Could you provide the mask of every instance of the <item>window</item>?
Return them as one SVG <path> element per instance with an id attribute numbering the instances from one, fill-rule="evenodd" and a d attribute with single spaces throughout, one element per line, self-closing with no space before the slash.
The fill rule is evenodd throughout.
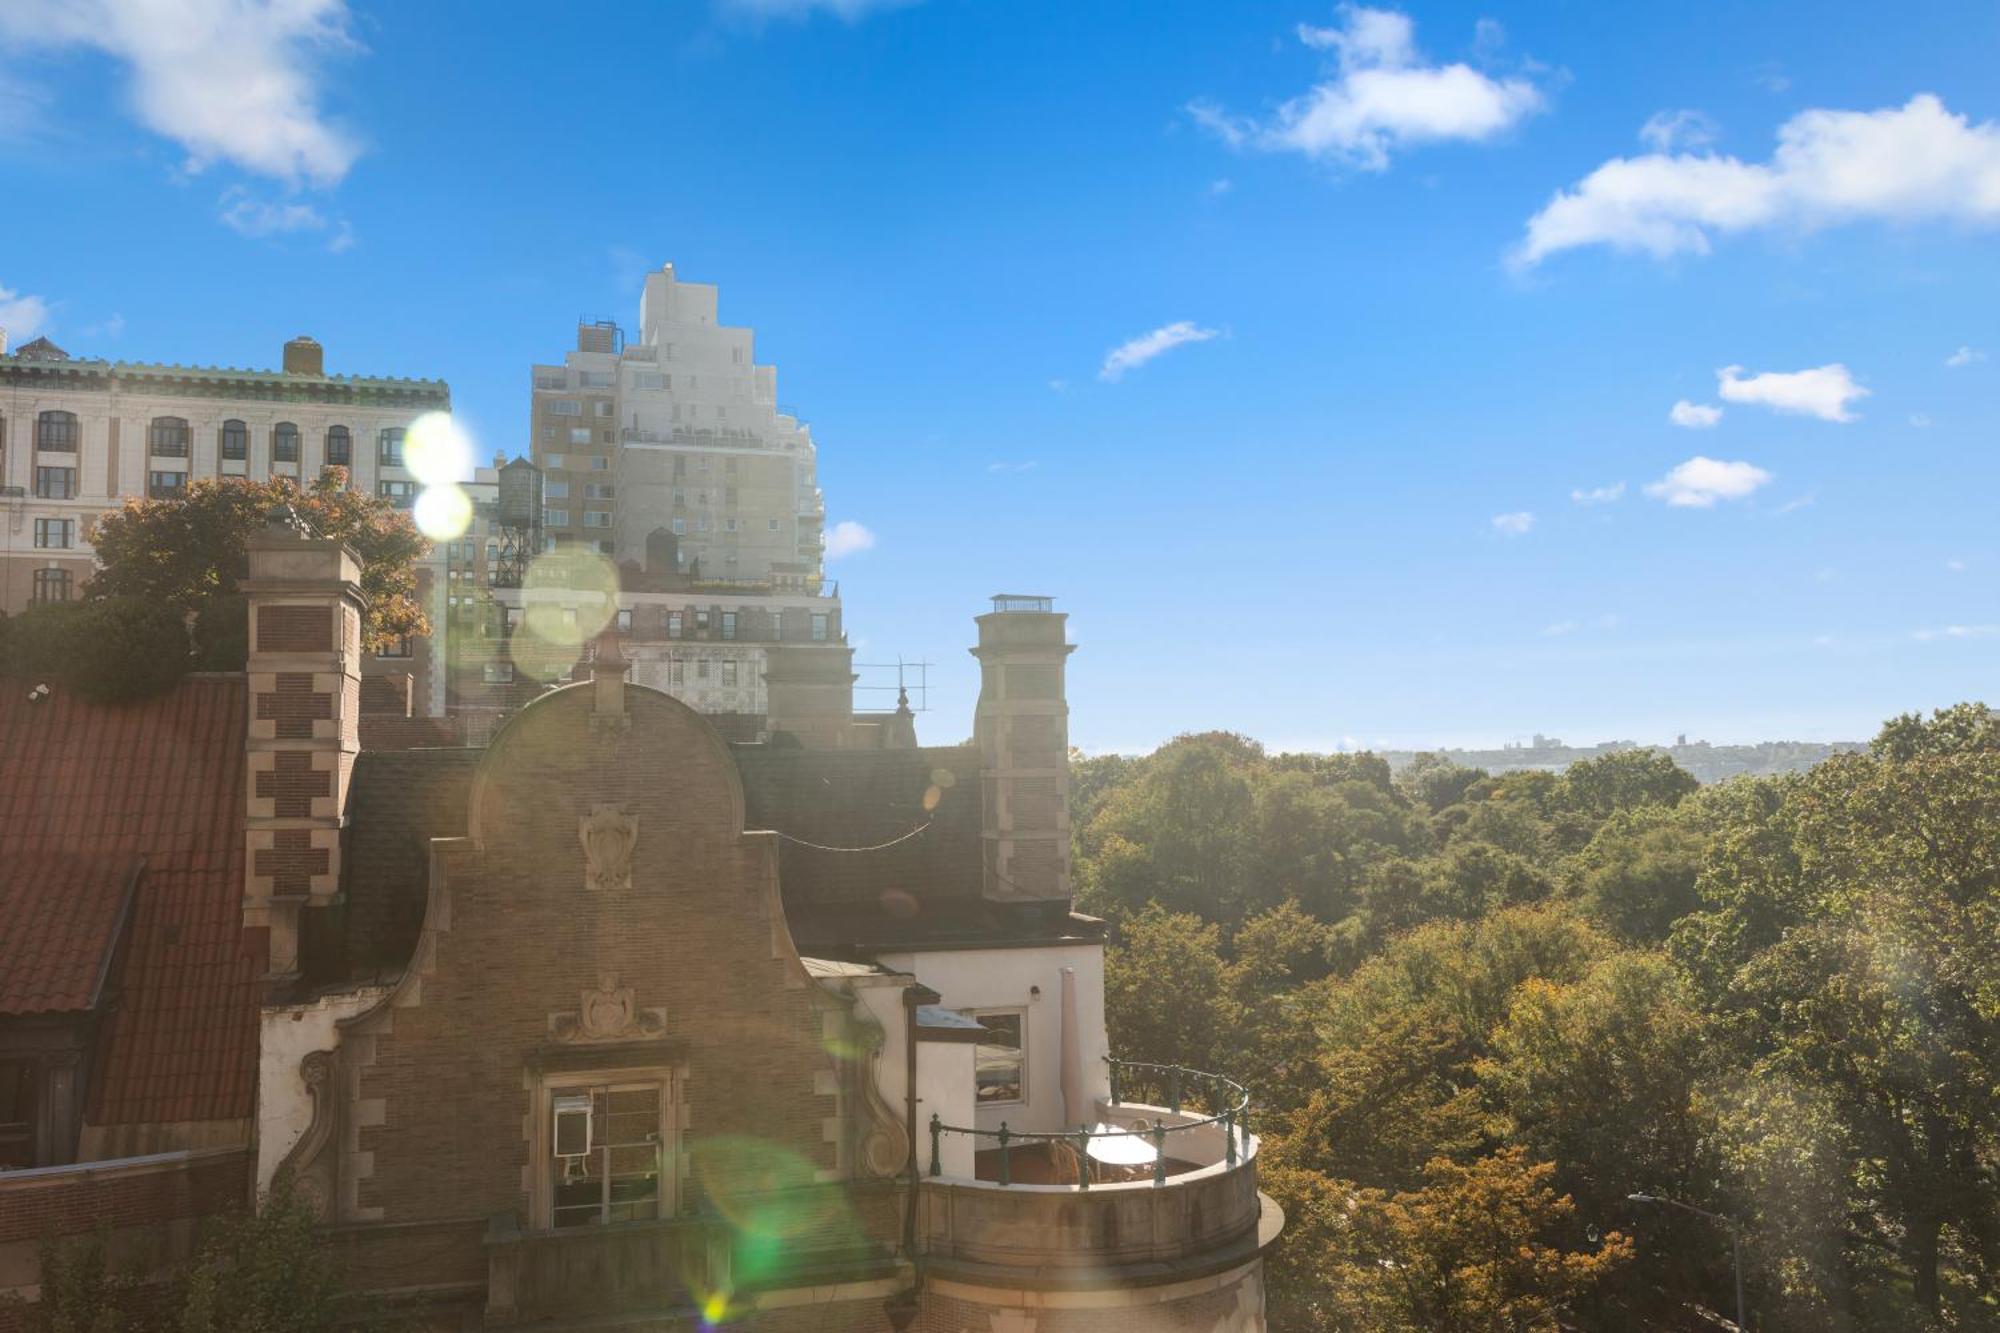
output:
<path id="1" fill-rule="evenodd" d="M 696 679 L 705 681 L 710 678 L 710 661 L 704 658 L 696 660 Z"/>
<path id="2" fill-rule="evenodd" d="M 66 518 L 36 518 L 34 522 L 33 543 L 37 549 L 71 549 L 74 544 L 75 520 Z"/>
<path id="3" fill-rule="evenodd" d="M 79 433 L 77 417 L 72 413 L 64 411 L 46 411 L 39 414 L 36 426 L 36 448 L 44 452 L 76 452 Z"/>
<path id="4" fill-rule="evenodd" d="M 672 492 L 672 501 L 675 506 L 685 506 L 686 502 L 686 494 L 684 490 L 677 489 Z"/>
<path id="5" fill-rule="evenodd" d="M 586 388 L 608 388 L 614 385 L 614 376 L 613 372 L 583 370 L 579 372 L 579 386 Z"/>
<path id="6" fill-rule="evenodd" d="M 602 528 L 609 528 L 613 526 L 613 516 L 610 512 L 586 510 L 583 515 L 583 525 L 587 527 Z"/>
<path id="7" fill-rule="evenodd" d="M 514 679 L 514 667 L 510 661 L 491 661 L 484 664 L 482 670 L 483 681 L 488 684 L 511 683 Z"/>
<path id="8" fill-rule="evenodd" d="M 667 633 L 669 638 L 676 639 L 683 637 L 683 615 L 681 611 L 676 610 L 668 612 L 667 621 Z"/>
<path id="9" fill-rule="evenodd" d="M 580 401 L 572 400 L 556 400 L 549 404 L 551 413 L 558 416 L 582 416 L 582 405 Z"/>
<path id="10" fill-rule="evenodd" d="M 333 426 L 326 431 L 325 442 L 326 464 L 337 466 L 350 466 L 352 459 L 352 437 L 346 426 Z"/>
<path id="11" fill-rule="evenodd" d="M 544 495 L 546 499 L 567 499 L 569 495 L 569 485 L 567 480 L 549 480 L 544 483 Z"/>
<path id="12" fill-rule="evenodd" d="M 616 487 L 613 483 L 587 483 L 585 487 L 585 496 L 589 499 L 610 499 L 615 497 Z"/>
<path id="13" fill-rule="evenodd" d="M 569 512 L 565 509 L 545 508 L 543 512 L 543 522 L 545 527 L 556 527 L 569 526 Z"/>
<path id="14" fill-rule="evenodd" d="M 667 388 L 667 376 L 660 372 L 634 372 L 631 377 L 631 384 L 634 389 L 647 390 L 663 390 Z"/>
<path id="15" fill-rule="evenodd" d="M 280 422 L 272 430 L 272 458 L 274 462 L 297 464 L 300 460 L 300 431 L 296 424 L 289 422 Z"/>
<path id="16" fill-rule="evenodd" d="M 404 428 L 398 427 L 384 428 L 380 434 L 378 444 L 378 461 L 381 466 L 403 467 L 403 452 L 406 432 Z"/>
<path id="17" fill-rule="evenodd" d="M 34 573 L 34 591 L 30 596 L 39 602 L 65 602 L 70 599 L 70 571 L 65 568 L 38 568 Z M 0 1086 L 0 1103 L 6 1102 L 6 1089 Z M 6 1109 L 0 1104 L 0 1121 L 6 1120 Z M 6 1127 L 0 1124 L 0 1139 L 6 1138 Z M 4 1151 L 0 1151 L 0 1167 L 5 1167 Z"/>
<path id="18" fill-rule="evenodd" d="M 769 531 L 774 532 L 778 532 L 780 525 L 779 520 L 775 518 L 767 519 L 767 526 Z"/>
<path id="19" fill-rule="evenodd" d="M 592 431 L 586 427 L 579 427 L 569 430 L 568 443 L 573 444 L 582 444 L 586 445 L 592 443 Z"/>
<path id="20" fill-rule="evenodd" d="M 177 499 L 185 493 L 188 477 L 187 473 L 175 471 L 150 471 L 149 475 L 148 494 L 153 499 Z"/>
<path id="21" fill-rule="evenodd" d="M 724 527 L 726 532 L 733 533 L 737 532 L 737 519 L 733 517 L 725 518 Z"/>
<path id="22" fill-rule="evenodd" d="M 249 435 L 246 423 L 241 420 L 232 419 L 223 421 L 220 432 L 220 457 L 227 461 L 245 461 L 248 455 Z"/>
<path id="23" fill-rule="evenodd" d="M 621 609 L 616 612 L 615 623 L 617 630 L 629 633 L 633 628 L 634 612 L 630 609 Z"/>
<path id="24" fill-rule="evenodd" d="M 827 640 L 829 631 L 829 617 L 827 613 L 817 612 L 812 614 L 811 631 L 811 637 L 814 642 L 823 642 Z"/>
<path id="25" fill-rule="evenodd" d="M 175 417 L 160 417 L 152 420 L 149 433 L 150 451 L 152 456 L 183 458 L 189 455 L 189 427 L 186 419 Z"/>
<path id="26" fill-rule="evenodd" d="M 725 611 L 720 614 L 721 628 L 721 637 L 725 640 L 735 640 L 737 632 L 737 613 L 732 611 Z"/>
<path id="27" fill-rule="evenodd" d="M 566 466 L 564 456 L 556 453 L 549 453 L 544 455 L 543 464 L 544 469 L 562 469 Z"/>
<path id="28" fill-rule="evenodd" d="M 608 470 L 610 466 L 610 458 L 603 456 L 599 456 L 591 458 L 591 470 Z"/>
<path id="29" fill-rule="evenodd" d="M 35 496 L 46 499 L 75 499 L 75 486 L 76 468 L 39 466 L 35 470 Z"/>
<path id="30" fill-rule="evenodd" d="M 705 608 L 698 608 L 696 612 L 696 629 L 705 633 L 710 625 L 710 611 Z"/>
<path id="31" fill-rule="evenodd" d="M 676 659 L 671 662 L 670 685 L 675 686 L 685 686 L 685 665 L 683 661 Z"/>
<path id="32" fill-rule="evenodd" d="M 375 654 L 382 659 L 408 659 L 413 657 L 413 641 L 410 635 L 403 635 L 395 643 Z"/>
<path id="33" fill-rule="evenodd" d="M 592 403 L 593 415 L 600 418 L 607 418 L 613 416 L 614 404 L 608 400 L 599 400 Z"/>
<path id="34" fill-rule="evenodd" d="M 679 536 L 684 536 L 687 532 L 687 524 L 684 518 L 676 517 L 671 520 L 671 529 L 674 535 Z"/>
<path id="35" fill-rule="evenodd" d="M 774 610 L 769 615 L 769 623 L 770 637 L 772 641 L 783 641 L 783 612 Z"/>
<path id="36" fill-rule="evenodd" d="M 31 1168 L 38 1165 L 36 1153 L 36 1123 L 39 1099 L 36 1064 L 26 1060 L 0 1060 L 0 1171 Z"/>
<path id="37" fill-rule="evenodd" d="M 1020 1010 L 968 1012 L 968 1016 L 976 1018 L 987 1031 L 987 1036 L 975 1046 L 975 1084 L 977 1104 L 986 1105 L 1021 1102 L 1025 1100 L 1024 1075 L 1024 1012 Z"/>
<path id="38" fill-rule="evenodd" d="M 391 500 L 396 508 L 410 508 L 415 502 L 417 488 L 415 483 L 409 481 L 393 480 L 383 480 L 378 482 L 377 490 L 380 497 Z"/>
<path id="39" fill-rule="evenodd" d="M 721 664 L 721 683 L 725 686 L 736 686 L 738 678 L 738 663 L 734 660 L 724 660 Z"/>

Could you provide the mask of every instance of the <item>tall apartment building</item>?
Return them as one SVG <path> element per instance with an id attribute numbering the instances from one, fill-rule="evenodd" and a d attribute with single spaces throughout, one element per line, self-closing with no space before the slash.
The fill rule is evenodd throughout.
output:
<path id="1" fill-rule="evenodd" d="M 646 278 L 636 342 L 628 342 L 611 321 L 580 323 L 576 348 L 559 364 L 533 367 L 532 450 L 545 478 L 545 529 L 555 544 L 584 543 L 617 560 L 646 562 L 657 534 L 674 536 L 680 570 L 713 580 L 745 580 L 797 592 L 817 592 L 822 570 L 823 503 L 817 484 L 815 446 L 808 426 L 776 403 L 776 368 L 755 364 L 753 330 L 718 324 L 716 286 L 680 282 L 669 264 Z"/>
<path id="2" fill-rule="evenodd" d="M 41 337 L 0 358 L 0 611 L 15 612 L 35 602 L 66 601 L 79 596 L 95 562 L 89 536 L 98 516 L 133 496 L 171 497 L 200 477 L 289 478 L 304 485 L 329 466 L 347 468 L 350 484 L 411 505 L 418 483 L 402 464 L 405 431 L 420 414 L 451 409 L 449 387 L 441 380 L 326 374 L 321 344 L 303 335 L 285 343 L 279 371 L 80 359 Z M 412 675 L 417 708 L 442 689 L 432 684 L 427 644 L 370 663 L 370 674 Z"/>
<path id="3" fill-rule="evenodd" d="M 636 339 L 628 340 L 613 321 L 584 321 L 562 363 L 533 366 L 530 438 L 542 496 L 534 546 L 598 554 L 617 572 L 607 580 L 490 577 L 486 553 L 501 541 L 481 525 L 447 551 L 452 561 L 453 711 L 499 717 L 571 673 L 580 643 L 598 625 L 619 632 L 636 681 L 667 692 L 710 716 L 735 715 L 731 733 L 753 737 L 777 726 L 802 736 L 848 734 L 852 675 L 837 592 L 822 574 L 824 512 L 810 428 L 776 402 L 776 368 L 755 364 L 753 331 L 717 323 L 717 287 L 678 281 L 670 264 L 646 277 Z"/>

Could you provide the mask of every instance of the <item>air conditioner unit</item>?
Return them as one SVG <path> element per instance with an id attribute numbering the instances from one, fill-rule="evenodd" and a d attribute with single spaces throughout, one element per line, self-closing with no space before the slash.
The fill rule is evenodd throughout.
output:
<path id="1" fill-rule="evenodd" d="M 588 1093 L 559 1095 L 554 1099 L 553 1116 L 553 1155 L 558 1158 L 575 1159 L 587 1156 L 590 1152 L 592 1135 L 592 1097 Z"/>

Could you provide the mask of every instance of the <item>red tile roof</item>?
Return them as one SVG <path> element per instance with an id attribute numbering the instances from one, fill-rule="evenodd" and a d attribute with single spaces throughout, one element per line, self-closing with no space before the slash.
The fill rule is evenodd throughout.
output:
<path id="1" fill-rule="evenodd" d="M 0 987 L 0 1014 L 75 1013 L 95 1009 L 104 990 L 139 863 L 136 858 L 97 857 L 62 853 L 29 853 L 0 868 Z"/>
<path id="2" fill-rule="evenodd" d="M 123 705 L 92 704 L 58 689 L 37 702 L 28 697 L 33 682 L 0 679 L 0 992 L 74 997 L 87 957 L 102 960 L 113 947 L 117 913 L 103 910 L 102 867 L 146 862 L 133 891 L 131 917 L 110 989 L 110 1015 L 101 1030 L 87 1118 L 93 1125 L 246 1118 L 253 1113 L 262 939 L 241 926 L 247 685 L 242 677 L 199 676 L 154 699 Z M 63 888 L 93 883 L 79 909 Z M 16 936 L 5 924 L 33 921 L 36 933 Z M 52 879 L 51 866 L 69 866 L 69 880 Z"/>

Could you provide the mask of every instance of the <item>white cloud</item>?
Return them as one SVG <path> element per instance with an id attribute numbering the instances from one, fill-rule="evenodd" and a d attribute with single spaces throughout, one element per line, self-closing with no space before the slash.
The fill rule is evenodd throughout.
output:
<path id="1" fill-rule="evenodd" d="M 1234 116 L 1207 102 L 1192 103 L 1189 114 L 1231 146 L 1293 152 L 1365 170 L 1385 170 L 1393 153 L 1422 144 L 1447 141 L 1486 141 L 1508 130 L 1544 106 L 1543 94 L 1531 82 L 1517 78 L 1496 79 L 1463 63 L 1426 64 L 1415 47 L 1414 25 L 1407 14 L 1344 4 L 1339 27 L 1300 26 L 1296 33 L 1305 46 L 1331 54 L 1324 77 L 1307 92 L 1283 103 L 1267 121 Z"/>
<path id="2" fill-rule="evenodd" d="M 41 296 L 19 293 L 0 285 L 0 328 L 6 331 L 7 345 L 10 350 L 35 337 L 45 326 L 50 312 L 48 302 Z"/>
<path id="3" fill-rule="evenodd" d="M 825 557 L 832 560 L 872 549 L 876 544 L 876 535 L 869 529 L 856 521 L 844 520 L 833 525 L 827 532 L 825 544 Z"/>
<path id="4" fill-rule="evenodd" d="M 1495 530 L 1508 537 L 1526 535 L 1533 527 L 1536 520 L 1532 512 L 1518 511 L 1496 515 L 1490 520 Z"/>
<path id="5" fill-rule="evenodd" d="M 1927 413 L 1917 412 L 1909 415 L 1908 420 L 1910 427 L 1921 429 L 1930 427 L 1933 423 L 1932 419 Z"/>
<path id="6" fill-rule="evenodd" d="M 1065 378 L 1056 377 L 1048 380 L 1048 386 L 1051 391 L 1058 393 L 1066 392 L 1069 386 L 1068 382 Z"/>
<path id="7" fill-rule="evenodd" d="M 989 464 L 986 469 L 989 474 L 1019 474 L 1034 470 L 1038 467 L 1038 461 L 1031 460 L 1020 462 L 1003 462 L 997 461 Z"/>
<path id="8" fill-rule="evenodd" d="M 1956 351 L 1946 358 L 1944 364 L 1950 368 L 1960 368 L 1986 359 L 1986 353 L 1968 346 L 1960 346 Z"/>
<path id="9" fill-rule="evenodd" d="M 1718 393 L 1725 401 L 1761 405 L 1783 413 L 1807 415 L 1834 422 L 1848 422 L 1855 419 L 1847 405 L 1869 394 L 1869 390 L 1855 383 L 1845 364 L 1836 363 L 1794 372 L 1766 372 L 1745 378 L 1741 366 L 1728 366 L 1718 371 Z"/>
<path id="10" fill-rule="evenodd" d="M 272 202 L 255 198 L 237 187 L 225 193 L 221 200 L 218 216 L 223 223 L 244 236 L 259 238 L 302 231 L 323 231 L 330 225 L 325 216 L 312 206 L 297 202 Z"/>
<path id="11" fill-rule="evenodd" d="M 1961 624 L 1934 629 L 1921 629 L 1915 632 L 1914 638 L 1924 642 L 1938 641 L 1988 639 L 2000 637 L 2000 625 L 1982 624 L 1965 625 Z"/>
<path id="12" fill-rule="evenodd" d="M 1542 632 L 1545 637 L 1564 637 L 1574 633 L 1580 627 L 1575 620 L 1565 620 L 1545 626 Z"/>
<path id="13" fill-rule="evenodd" d="M 84 337 L 103 337 L 115 339 L 122 336 L 126 321 L 121 313 L 115 312 L 103 321 L 86 326 L 79 331 Z"/>
<path id="14" fill-rule="evenodd" d="M 1699 404 L 1683 399 L 1676 402 L 1670 410 L 1669 419 L 1674 425 L 1690 429 L 1708 429 L 1718 425 L 1723 415 L 1723 409 L 1712 405 Z"/>
<path id="15" fill-rule="evenodd" d="M 1656 152 L 1665 153 L 1704 146 L 1714 141 L 1717 136 L 1717 127 L 1709 117 L 1700 111 L 1683 109 L 1657 112 L 1644 123 L 1639 132 L 1639 138 Z"/>
<path id="16" fill-rule="evenodd" d="M 1775 515 L 1783 516 L 1809 507 L 1816 503 L 1816 493 L 1808 492 L 1781 504 L 1774 511 Z"/>
<path id="17" fill-rule="evenodd" d="M 870 13 L 905 7 L 921 0 L 721 0 L 722 7 L 756 19 L 802 19 L 822 10 L 846 22 L 856 22 Z"/>
<path id="18" fill-rule="evenodd" d="M 1574 503 L 1582 505 L 1595 505 L 1612 503 L 1621 499 L 1626 490 L 1626 485 L 1622 480 L 1608 485 L 1587 489 L 1580 488 L 1571 490 L 1570 497 Z"/>
<path id="19" fill-rule="evenodd" d="M 1672 469 L 1664 478 L 1645 487 L 1646 494 L 1671 506 L 1708 508 L 1720 501 L 1745 498 L 1774 478 L 1772 473 L 1746 462 L 1716 460 L 1698 455 Z"/>
<path id="20" fill-rule="evenodd" d="M 1129 340 L 1108 352 L 1099 371 L 1099 379 L 1109 382 L 1116 382 L 1128 371 L 1140 367 L 1168 351 L 1185 344 L 1204 342 L 1220 336 L 1219 330 L 1197 326 L 1191 321 L 1182 320 L 1166 325 Z"/>
<path id="21" fill-rule="evenodd" d="M 1226 177 L 1211 180 L 1207 188 L 1207 194 L 1211 197 L 1220 197 L 1231 192 L 1233 188 L 1233 181 Z"/>
<path id="22" fill-rule="evenodd" d="M 1777 226 L 1803 230 L 1865 220 L 1911 223 L 1945 221 L 1977 226 L 2000 226 L 2000 126 L 1952 114 L 1934 94 L 1918 94 L 1903 106 L 1863 112 L 1816 109 L 1800 113 L 1782 125 L 1771 161 L 1759 163 L 1722 155 L 1661 152 L 1607 161 L 1571 189 L 1560 191 L 1527 224 L 1526 235 L 1512 256 L 1516 265 L 1529 266 L 1566 249 L 1598 244 L 1664 258 L 1681 253 L 1707 254 L 1713 235 Z"/>
<path id="23" fill-rule="evenodd" d="M 102 52 L 129 67 L 131 108 L 143 126 L 180 144 L 189 153 L 188 168 L 196 172 L 220 160 L 291 184 L 334 185 L 343 178 L 361 150 L 354 138 L 326 121 L 319 106 L 321 58 L 329 51 L 354 49 L 346 0 L 10 0 L 0 7 L 0 44 L 10 47 L 86 47 Z"/>

